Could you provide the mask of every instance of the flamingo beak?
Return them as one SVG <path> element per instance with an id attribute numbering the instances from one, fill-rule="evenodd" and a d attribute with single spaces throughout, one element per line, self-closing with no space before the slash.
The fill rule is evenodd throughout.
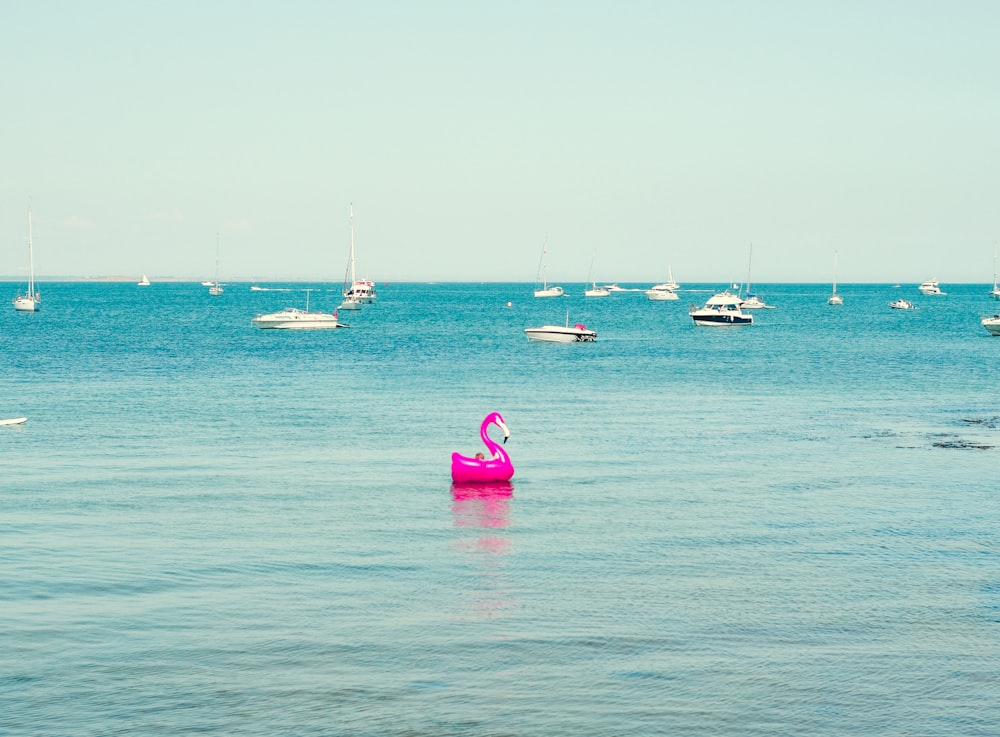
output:
<path id="1" fill-rule="evenodd" d="M 497 421 L 497 425 L 501 428 L 504 434 L 503 440 L 503 444 L 505 444 L 510 435 L 510 433 L 506 425 L 501 421 Z"/>

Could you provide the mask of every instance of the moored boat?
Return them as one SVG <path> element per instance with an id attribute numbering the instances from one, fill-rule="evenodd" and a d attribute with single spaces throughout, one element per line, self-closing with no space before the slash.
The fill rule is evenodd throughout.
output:
<path id="1" fill-rule="evenodd" d="M 656 285 L 645 292 L 648 300 L 653 301 L 675 301 L 679 299 L 679 297 L 673 289 L 668 287 L 664 284 Z"/>
<path id="2" fill-rule="evenodd" d="M 753 323 L 753 316 L 744 314 L 741 309 L 743 301 L 738 295 L 725 291 L 714 295 L 700 308 L 693 305 L 689 313 L 696 325 L 711 326 L 729 326 L 748 325 Z"/>
<path id="3" fill-rule="evenodd" d="M 904 298 L 900 298 L 894 301 L 889 302 L 889 307 L 893 309 L 915 309 L 915 305 Z"/>
<path id="4" fill-rule="evenodd" d="M 560 326 L 547 325 L 537 328 L 528 328 L 524 330 L 529 340 L 547 342 L 567 343 L 576 342 L 593 342 L 597 336 L 596 331 L 589 329 L 584 325 L 579 323 L 569 326 L 567 313 L 566 326 Z"/>
<path id="5" fill-rule="evenodd" d="M 1000 336 L 1000 315 L 995 314 L 982 320 L 981 323 L 986 330 L 993 336 Z"/>
<path id="6" fill-rule="evenodd" d="M 306 306 L 304 310 L 297 308 L 289 307 L 277 312 L 258 315 L 252 319 L 252 323 L 259 328 L 264 329 L 331 329 L 348 327 L 348 325 L 339 323 L 337 309 L 333 313 L 313 312 L 309 311 L 309 294 L 310 290 L 306 290 Z"/>

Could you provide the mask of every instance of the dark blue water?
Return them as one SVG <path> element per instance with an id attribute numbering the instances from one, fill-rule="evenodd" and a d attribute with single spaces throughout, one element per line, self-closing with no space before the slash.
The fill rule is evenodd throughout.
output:
<path id="1" fill-rule="evenodd" d="M 985 285 L 944 285 L 947 297 L 922 297 L 913 286 L 841 285 L 845 306 L 828 307 L 829 285 L 757 285 L 774 310 L 757 311 L 749 329 L 695 328 L 686 312 L 719 285 L 697 285 L 677 302 L 648 302 L 640 291 L 587 300 L 582 295 L 537 301 L 523 284 L 388 284 L 380 287 L 379 304 L 343 317 L 351 329 L 313 332 L 260 331 L 249 324 L 254 314 L 304 304 L 304 292 L 255 292 L 236 284 L 214 299 L 200 285 L 44 284 L 42 313 L 0 312 L 0 417 L 29 416 L 25 426 L 0 428 L 0 734 L 7 735 L 775 735 L 996 735 L 1000 719 L 1000 504 L 996 490 L 1000 413 L 994 391 L 1000 345 L 978 322 L 998 308 Z M 449 455 L 477 451 L 479 420 L 492 409 L 502 412 L 513 435 L 507 445 L 517 470 L 511 496 L 469 497 L 450 487 Z M 598 330 L 594 344 L 529 344 L 523 328 L 566 321 Z M 340 295 L 316 284 L 310 306 L 332 310 Z M 889 310 L 886 303 L 902 294 L 919 306 L 911 312 Z"/>

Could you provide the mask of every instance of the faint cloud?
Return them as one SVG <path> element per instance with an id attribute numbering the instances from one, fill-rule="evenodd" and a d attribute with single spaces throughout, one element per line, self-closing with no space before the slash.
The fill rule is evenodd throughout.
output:
<path id="1" fill-rule="evenodd" d="M 230 231 L 240 231 L 244 232 L 251 229 L 251 222 L 247 219 L 235 219 L 226 221 L 224 229 Z"/>
<path id="2" fill-rule="evenodd" d="M 163 221 L 177 223 L 183 222 L 185 219 L 184 215 L 180 211 L 174 210 L 173 211 L 163 212 L 155 212 L 147 215 L 147 219 L 157 221 Z"/>
<path id="3" fill-rule="evenodd" d="M 77 216 L 72 216 L 66 221 L 66 225 L 71 228 L 84 229 L 89 229 L 95 226 L 90 220 Z"/>

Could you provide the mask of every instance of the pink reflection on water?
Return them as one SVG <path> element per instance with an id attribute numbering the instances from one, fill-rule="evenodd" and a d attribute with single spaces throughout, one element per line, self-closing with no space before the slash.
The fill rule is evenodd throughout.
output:
<path id="1" fill-rule="evenodd" d="M 510 501 L 513 495 L 513 484 L 507 480 L 499 482 L 471 483 L 452 483 L 451 488 L 453 503 L 454 523 L 456 527 L 499 528 L 507 527 L 509 523 Z"/>
<path id="2" fill-rule="evenodd" d="M 509 481 L 453 483 L 451 487 L 453 522 L 454 527 L 461 530 L 460 537 L 453 542 L 453 548 L 460 553 L 469 575 L 461 585 L 466 594 L 466 603 L 456 615 L 460 619 L 473 618 L 479 620 L 506 617 L 518 607 L 518 600 L 506 566 L 506 559 L 511 547 L 508 530 L 510 523 L 510 511 L 514 485 Z"/>

